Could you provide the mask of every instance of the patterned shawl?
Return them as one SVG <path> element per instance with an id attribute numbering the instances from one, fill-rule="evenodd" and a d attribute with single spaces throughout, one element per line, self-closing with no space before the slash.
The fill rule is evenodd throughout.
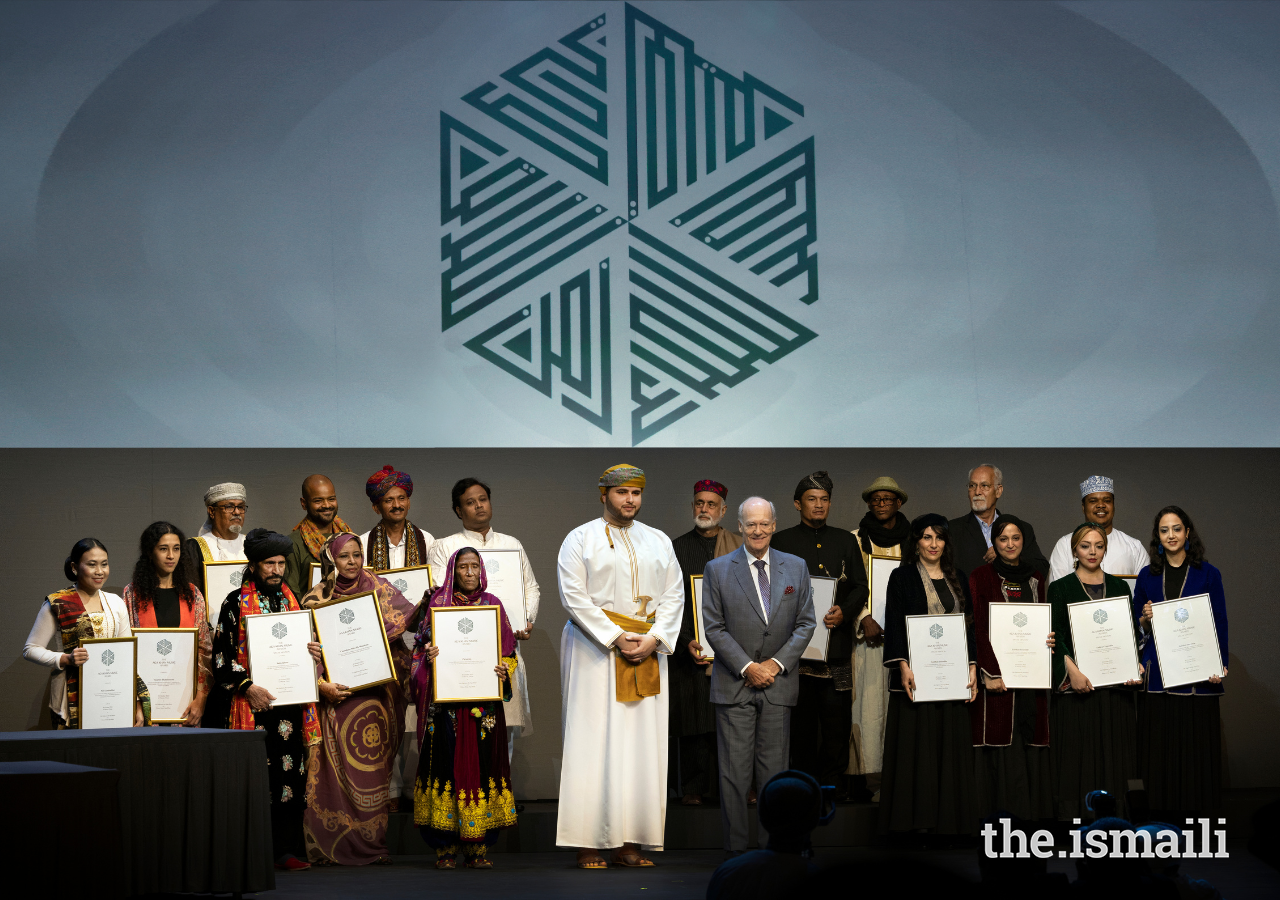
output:
<path id="1" fill-rule="evenodd" d="M 407 630 L 417 611 L 417 606 L 404 597 L 402 593 L 384 578 L 361 568 L 357 577 L 352 580 L 339 578 L 336 568 L 336 555 L 348 541 L 359 541 L 359 537 L 349 532 L 331 535 L 322 552 L 321 560 L 326 576 L 303 596 L 301 603 L 302 608 L 310 608 L 338 598 L 347 597 L 369 592 L 375 592 L 389 641 L 394 648 L 399 637 Z"/>
<path id="2" fill-rule="evenodd" d="M 369 547 L 365 548 L 366 562 L 376 571 L 384 571 L 390 569 L 389 558 L 389 543 L 384 524 L 380 521 L 369 534 Z M 405 567 L 416 567 L 426 563 L 425 544 L 420 531 L 406 519 L 405 526 L 406 530 Z"/>
<path id="3" fill-rule="evenodd" d="M 239 612 L 239 632 L 237 636 L 237 664 L 247 673 L 249 666 L 245 618 L 270 612 L 270 607 L 265 607 L 258 593 L 255 578 L 245 577 L 238 596 Z M 237 691 L 233 696 L 231 704 L 229 728 L 235 730 L 254 730 L 256 726 L 254 713 L 244 692 Z M 303 725 L 305 744 L 310 745 L 319 743 L 321 739 L 316 704 L 306 704 L 303 708 Z M 287 611 L 297 611 L 301 609 L 288 586 L 282 583 L 281 588 L 287 603 Z"/>
<path id="4" fill-rule="evenodd" d="M 80 645 L 81 638 L 93 636 L 92 627 L 85 615 L 86 611 L 77 589 L 73 586 L 51 594 L 46 597 L 59 624 L 64 652 L 70 654 Z M 78 697 L 78 686 L 79 666 L 69 665 L 65 668 L 68 709 L 67 728 L 79 728 Z"/>
<path id="5" fill-rule="evenodd" d="M 307 549 L 315 559 L 323 559 L 323 553 L 326 542 L 332 537 L 322 533 L 309 517 L 305 518 L 294 527 L 293 531 L 300 532 Z M 352 533 L 350 529 L 342 518 L 335 515 L 332 525 L 333 534 L 346 533 Z"/>

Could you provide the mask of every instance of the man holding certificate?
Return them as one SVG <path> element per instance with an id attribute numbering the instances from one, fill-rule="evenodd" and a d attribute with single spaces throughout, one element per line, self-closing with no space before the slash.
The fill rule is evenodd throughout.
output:
<path id="1" fill-rule="evenodd" d="M 974 786 L 974 761 L 968 704 L 976 695 L 976 655 L 968 586 L 959 576 L 952 557 L 947 519 L 938 514 L 925 514 L 913 520 L 903 562 L 891 575 L 887 591 L 884 666 L 889 669 L 891 698 L 887 715 L 879 821 L 880 833 L 923 832 L 934 834 L 972 834 L 977 830 L 977 801 Z"/>
<path id="2" fill-rule="evenodd" d="M 1219 703 L 1228 659 L 1228 623 L 1221 572 L 1205 559 L 1205 548 L 1187 513 L 1177 506 L 1168 506 L 1157 512 L 1153 526 L 1151 563 L 1139 573 L 1133 606 L 1143 632 L 1142 658 L 1148 674 L 1145 692 L 1141 693 L 1138 741 L 1139 765 L 1153 811 L 1169 812 L 1166 821 L 1181 821 L 1184 815 L 1206 814 L 1220 807 L 1222 763 Z"/>
<path id="3" fill-rule="evenodd" d="M 302 610 L 284 579 L 290 538 L 258 527 L 245 536 L 245 550 L 249 563 L 241 587 L 228 595 L 221 607 L 213 648 L 215 686 L 206 709 L 206 722 L 217 721 L 220 726 L 238 730 L 262 729 L 265 733 L 271 805 L 273 854 L 277 868 L 292 870 L 306 869 L 302 822 L 304 812 L 308 752 L 322 740 L 314 696 L 315 668 L 292 673 L 312 683 L 312 702 L 273 706 L 278 696 L 254 680 L 276 678 L 277 661 L 268 650 L 259 647 L 260 657 L 251 660 L 247 623 L 251 618 Z M 272 633 L 284 644 L 307 640 L 306 650 L 319 661 L 320 644 L 309 641 L 310 625 L 290 628 L 281 622 Z M 290 658 L 281 665 L 297 670 L 298 663 Z M 297 625 L 295 616 L 288 624 Z"/>
<path id="4" fill-rule="evenodd" d="M 499 599 L 486 591 L 488 582 L 482 558 L 474 548 L 466 547 L 455 552 L 446 562 L 444 583 L 435 592 L 417 631 L 410 688 L 420 713 L 417 726 L 420 755 L 414 791 L 414 819 L 425 842 L 436 851 L 438 869 L 455 869 L 460 854 L 469 868 L 492 868 L 487 852 L 502 828 L 516 825 L 517 814 L 506 751 L 503 701 L 511 697 L 511 676 L 518 664 L 515 652 L 516 640 Z M 494 663 L 491 673 L 479 668 L 477 656 Z"/>
<path id="5" fill-rule="evenodd" d="M 1049 756 L 1049 697 L 1053 654 L 1052 611 L 1046 600 L 1045 574 L 1023 556 L 1025 523 L 1011 515 L 999 515 L 992 524 L 991 533 L 996 559 L 979 567 L 969 577 L 980 680 L 978 698 L 970 708 L 977 767 L 979 813 L 982 817 L 1002 811 L 1030 821 L 1055 818 L 1054 789 Z"/>
<path id="6" fill-rule="evenodd" d="M 324 548 L 325 578 L 302 599 L 303 608 L 312 609 L 323 650 L 327 681 L 320 684 L 322 699 L 319 708 L 322 744 L 313 758 L 317 767 L 312 776 L 312 794 L 303 822 L 310 862 L 358 865 L 387 861 L 385 799 L 388 795 L 391 772 L 403 736 L 410 654 L 402 639 L 418 608 L 384 578 L 366 570 L 361 540 L 350 532 L 333 535 Z"/>

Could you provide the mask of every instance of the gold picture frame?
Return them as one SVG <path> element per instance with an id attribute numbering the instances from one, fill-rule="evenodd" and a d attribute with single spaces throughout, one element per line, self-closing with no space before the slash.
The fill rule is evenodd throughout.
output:
<path id="1" fill-rule="evenodd" d="M 245 628 L 246 658 L 248 665 L 247 676 L 257 684 L 260 680 L 254 675 L 253 644 L 246 624 L 253 620 L 276 619 L 286 617 L 305 616 L 308 632 L 308 643 L 314 636 L 313 627 L 313 618 L 307 608 L 297 610 L 288 610 L 277 613 L 265 613 L 243 617 L 241 621 Z M 305 705 L 309 703 L 318 703 L 320 699 L 317 681 L 313 674 L 307 681 L 310 691 L 303 699 L 282 702 L 273 700 L 273 708 L 293 705 Z"/>
<path id="2" fill-rule="evenodd" d="M 703 603 L 701 587 L 704 575 L 689 575 L 690 598 L 694 608 L 694 623 L 696 640 L 702 647 L 702 655 L 705 659 L 714 660 L 715 656 L 714 651 L 706 639 L 702 618 L 702 607 Z"/>
<path id="3" fill-rule="evenodd" d="M 456 614 L 466 614 L 480 612 L 491 612 L 494 617 L 494 627 L 496 646 L 496 657 L 500 664 L 502 658 L 501 641 L 501 621 L 500 613 L 503 608 L 499 605 L 487 605 L 483 606 L 430 607 L 432 643 L 436 643 L 438 639 L 438 617 Z M 432 687 L 433 699 L 437 702 L 477 702 L 500 701 L 504 699 L 501 695 L 501 681 L 497 675 L 493 676 L 499 692 L 492 696 L 464 697 L 453 698 L 438 696 L 439 683 L 438 672 L 439 654 L 432 661 Z"/>
<path id="4" fill-rule="evenodd" d="M 221 593 L 215 598 L 211 598 L 209 583 L 209 574 L 210 568 L 219 571 L 232 567 L 238 567 L 242 570 L 249 566 L 249 560 L 245 559 L 237 560 L 211 561 L 201 560 L 202 590 L 206 605 L 206 617 L 210 625 L 216 628 L 222 604 L 230 590 Z M 239 586 L 233 578 L 223 579 L 233 590 Z"/>
<path id="5" fill-rule="evenodd" d="M 124 727 L 133 727 L 136 714 L 137 698 L 136 686 L 137 680 L 137 658 L 136 637 L 128 637 L 92 638 L 82 638 L 79 645 L 129 643 L 134 645 L 131 656 L 133 662 L 131 687 L 133 699 L 130 705 L 129 725 Z M 83 665 L 79 665 L 79 730 L 98 730 L 84 728 L 85 718 L 85 712 L 83 703 L 85 695 L 84 687 L 85 683 Z"/>
<path id="6" fill-rule="evenodd" d="M 422 564 L 417 566 L 409 566 L 384 570 L 374 570 L 374 574 L 384 578 L 404 594 L 402 590 L 396 585 L 393 576 L 403 573 L 410 572 L 426 571 L 427 575 L 429 588 L 428 593 L 434 592 L 439 586 L 436 581 L 434 567 L 428 564 Z M 405 594 L 405 598 L 416 606 L 430 598 L 416 598 Z"/>
<path id="7" fill-rule="evenodd" d="M 199 628 L 193 627 L 157 627 L 153 628 L 135 627 L 131 629 L 135 637 L 146 635 L 172 633 L 192 635 L 194 650 L 192 664 L 192 694 L 189 700 L 194 700 L 199 690 Z M 151 720 L 153 724 L 175 724 L 186 723 L 184 718 L 168 719 L 153 716 Z M 136 674 L 138 658 L 135 646 L 135 654 L 134 658 Z"/>
<path id="8" fill-rule="evenodd" d="M 331 681 L 326 642 L 321 632 L 319 620 L 315 614 L 316 610 L 364 599 L 371 599 L 380 624 L 383 624 L 376 591 L 367 591 L 359 594 L 337 598 L 309 607 L 315 634 L 321 644 L 321 654 L 324 661 L 326 677 Z M 379 629 L 391 677 L 357 685 L 346 685 L 347 690 L 353 693 L 363 689 L 397 681 L 395 674 L 396 668 L 384 626 Z"/>

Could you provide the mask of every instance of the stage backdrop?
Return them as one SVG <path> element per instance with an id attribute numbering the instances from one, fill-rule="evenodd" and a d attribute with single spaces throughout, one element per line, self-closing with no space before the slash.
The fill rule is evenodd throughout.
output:
<path id="1" fill-rule="evenodd" d="M 0 331 L 0 444 L 12 446 L 884 446 L 1270 446 L 1277 443 L 1280 133 L 1280 6 L 1262 3 L 691 3 L 8 2 L 0 5 L 0 273 L 6 326 Z"/>
<path id="2" fill-rule="evenodd" d="M 1280 739 L 1280 630 L 1275 611 L 1275 580 L 1267 536 L 1280 504 L 1280 450 L 688 450 L 643 448 L 624 452 L 605 449 L 281 450 L 0 450 L 0 538 L 7 574 L 0 595 L 0 730 L 48 727 L 46 670 L 20 658 L 23 643 L 44 595 L 65 586 L 61 565 L 74 540 L 91 535 L 103 540 L 110 552 L 109 589 L 118 593 L 131 578 L 140 533 L 150 522 L 164 518 L 193 534 L 205 517 L 200 498 L 208 485 L 233 478 L 246 484 L 250 509 L 245 527 L 265 526 L 286 532 L 301 519 L 300 482 L 313 471 L 328 474 L 336 484 L 342 517 L 359 532 L 377 521 L 362 492 L 366 477 L 391 462 L 414 476 L 411 520 L 439 537 L 460 528 L 449 507 L 449 489 L 460 476 L 476 475 L 493 486 L 494 528 L 523 540 L 543 596 L 532 638 L 524 644 L 534 723 L 533 736 L 515 742 L 514 787 L 521 798 L 552 798 L 558 794 L 561 761 L 559 647 L 566 616 L 557 592 L 556 557 L 565 534 L 600 514 L 598 473 L 624 460 L 645 468 L 649 478 L 640 519 L 674 537 L 692 528 L 692 486 L 707 476 L 728 484 L 732 509 L 753 492 L 775 501 L 782 527 L 799 521 L 790 501 L 799 478 L 820 467 L 829 470 L 835 483 L 831 524 L 852 529 L 867 510 L 858 495 L 877 475 L 893 474 L 908 493 L 907 516 L 937 511 L 954 518 L 967 510 L 965 487 L 969 467 L 988 460 L 1004 468 L 1006 490 L 999 507 L 1032 522 L 1044 553 L 1082 519 L 1077 483 L 1092 473 L 1116 478 L 1117 528 L 1149 541 L 1154 511 L 1171 502 L 1188 509 L 1208 548 L 1208 559 L 1222 569 L 1230 621 L 1229 675 L 1222 710 L 1227 786 L 1235 788 L 1280 787 L 1274 756 Z M 361 419 L 336 412 L 342 427 Z"/>

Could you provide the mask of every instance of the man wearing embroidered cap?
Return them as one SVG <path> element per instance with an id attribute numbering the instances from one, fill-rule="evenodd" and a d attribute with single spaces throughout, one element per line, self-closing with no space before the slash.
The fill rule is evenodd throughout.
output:
<path id="1" fill-rule="evenodd" d="M 695 612 L 691 594 L 690 577 L 703 575 L 707 562 L 735 551 L 743 542 L 743 536 L 720 525 L 726 513 L 727 488 L 718 482 L 705 478 L 694 485 L 692 507 L 694 520 L 692 530 L 671 540 L 682 571 L 685 603 L 678 648 L 670 660 L 669 671 L 671 684 L 670 733 L 677 741 L 676 769 L 679 774 L 678 792 L 684 805 L 701 805 L 703 796 L 712 793 L 716 780 L 717 756 L 715 710 L 710 701 L 710 660 L 703 657 L 704 648 L 698 641 L 694 621 Z"/>
<path id="2" fill-rule="evenodd" d="M 368 564 L 376 571 L 426 565 L 434 539 L 431 534 L 413 525 L 408 519 L 414 480 L 406 473 L 398 471 L 388 464 L 368 478 L 365 488 L 366 494 L 381 520 L 370 531 L 361 535 L 361 542 L 366 551 Z M 422 598 L 412 597 L 410 601 L 416 603 Z"/>
<path id="3" fill-rule="evenodd" d="M 663 849 L 667 782 L 669 695 L 666 658 L 678 649 L 684 601 L 681 571 L 668 536 L 637 521 L 645 485 L 644 471 L 626 464 L 608 468 L 599 479 L 603 515 L 571 531 L 562 544 L 557 564 L 560 595 L 568 616 L 561 639 L 563 756 L 556 845 L 578 848 L 578 867 L 595 870 L 609 866 L 599 851 L 614 848 L 612 863 L 625 866 L 652 866 L 640 851 Z"/>
<path id="4" fill-rule="evenodd" d="M 1150 557 L 1145 544 L 1114 527 L 1115 503 L 1114 479 L 1106 476 L 1093 475 L 1080 484 L 1081 503 L 1086 521 L 1103 527 L 1107 535 L 1107 545 L 1101 568 L 1107 574 L 1123 578 L 1136 578 L 1143 567 L 1149 564 Z M 1049 579 L 1051 583 L 1071 573 L 1075 566 L 1070 544 L 1072 534 L 1066 534 L 1058 541 L 1051 554 Z"/>
<path id="5" fill-rule="evenodd" d="M 194 559 L 209 562 L 245 559 L 243 529 L 247 508 L 247 497 L 244 485 L 237 483 L 228 482 L 211 486 L 205 493 L 203 500 L 207 514 L 206 522 L 201 526 L 196 537 L 187 540 Z"/>

